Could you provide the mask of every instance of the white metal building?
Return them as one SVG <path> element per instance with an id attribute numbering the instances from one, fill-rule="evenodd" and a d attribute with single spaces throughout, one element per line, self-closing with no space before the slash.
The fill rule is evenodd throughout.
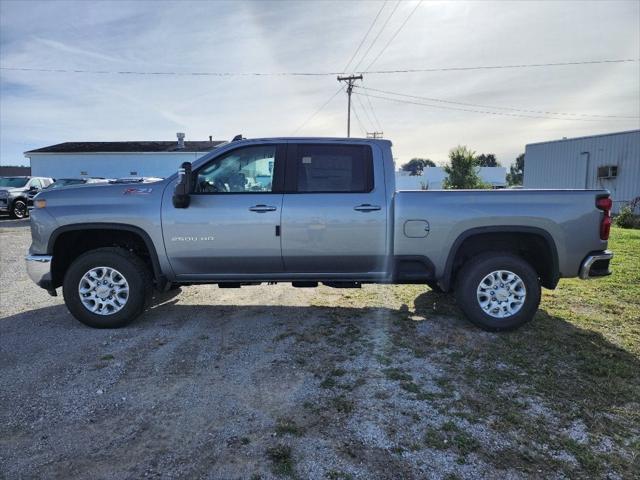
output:
<path id="1" fill-rule="evenodd" d="M 210 151 L 223 142 L 211 140 L 205 141 L 185 141 L 183 136 L 176 141 L 138 141 L 116 142 L 67 142 L 24 152 L 25 157 L 30 159 L 32 175 L 56 178 L 96 177 L 117 178 L 135 176 L 166 177 L 176 172 L 180 164 L 185 161 L 193 161 Z"/>
<path id="2" fill-rule="evenodd" d="M 524 168 L 524 188 L 564 188 L 591 189 L 602 188 L 610 190 L 614 204 L 613 212 L 617 212 L 625 203 L 640 195 L 640 130 L 621 132 L 530 144 L 526 145 Z"/>

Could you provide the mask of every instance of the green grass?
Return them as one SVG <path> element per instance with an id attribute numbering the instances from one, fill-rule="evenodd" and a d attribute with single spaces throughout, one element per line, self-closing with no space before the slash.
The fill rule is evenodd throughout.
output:
<path id="1" fill-rule="evenodd" d="M 449 322 L 440 335 L 420 335 L 416 327 L 422 318 L 442 323 L 453 317 L 464 319 L 451 296 L 435 294 L 415 286 L 393 286 L 393 303 L 403 306 L 393 313 L 391 339 L 395 352 L 386 355 L 382 370 L 387 379 L 398 381 L 399 387 L 416 394 L 417 399 L 430 403 L 442 414 L 474 423 L 505 439 L 512 446 L 501 451 L 479 442 L 451 422 L 425 433 L 424 443 L 428 448 L 454 450 L 464 459 L 471 452 L 498 468 L 515 468 L 540 476 L 554 475 L 560 472 L 569 477 L 594 477 L 610 470 L 629 478 L 638 466 L 638 456 L 633 447 L 640 444 L 640 288 L 640 231 L 613 228 L 609 248 L 614 251 L 611 276 L 592 280 L 562 279 L 556 290 L 544 290 L 539 312 L 531 323 L 514 332 L 495 334 L 485 334 L 463 321 Z M 442 366 L 443 375 L 435 380 L 442 393 L 427 395 L 409 372 L 386 360 L 396 358 L 400 352 Z M 576 422 L 588 433 L 579 442 L 568 433 Z M 576 462 L 566 462 L 550 456 L 551 451 L 568 453 Z M 599 451 L 598 444 L 604 439 L 614 444 L 610 451 Z M 374 290 L 370 298 L 360 297 L 364 305 L 373 305 L 377 294 Z"/>
<path id="2" fill-rule="evenodd" d="M 277 475 L 286 476 L 290 477 L 294 475 L 294 464 L 291 447 L 283 445 L 277 445 L 267 449 L 266 454 L 271 462 L 272 472 Z"/>

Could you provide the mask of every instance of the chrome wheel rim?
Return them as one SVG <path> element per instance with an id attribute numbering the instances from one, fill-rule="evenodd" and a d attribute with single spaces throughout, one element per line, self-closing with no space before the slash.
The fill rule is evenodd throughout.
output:
<path id="1" fill-rule="evenodd" d="M 86 309 L 92 313 L 100 315 L 112 315 L 122 310 L 128 301 L 129 295 L 129 286 L 125 277 L 118 271 L 110 267 L 101 266 L 93 268 L 85 273 L 81 279 L 78 286 L 78 292 L 83 305 Z"/>
<path id="2" fill-rule="evenodd" d="M 14 215 L 18 218 L 23 218 L 26 216 L 27 212 L 27 207 L 25 203 L 21 201 L 16 201 L 14 205 Z"/>
<path id="3" fill-rule="evenodd" d="M 516 274 L 507 270 L 498 270 L 490 273 L 483 278 L 480 282 L 477 289 L 477 300 L 482 310 L 487 314 L 495 318 L 508 318 L 518 313 L 524 304 L 526 299 L 526 288 L 522 279 Z"/>

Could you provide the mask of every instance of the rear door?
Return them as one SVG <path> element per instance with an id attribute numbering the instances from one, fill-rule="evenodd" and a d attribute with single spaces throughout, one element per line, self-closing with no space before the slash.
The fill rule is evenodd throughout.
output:
<path id="1" fill-rule="evenodd" d="M 386 255 L 386 228 L 387 216 L 385 202 L 384 176 L 381 158 L 374 162 L 375 153 L 370 144 L 316 143 L 293 143 L 288 145 L 285 190 L 282 214 L 282 248 L 285 271 L 289 273 L 354 274 L 374 277 L 384 272 Z"/>
<path id="2" fill-rule="evenodd" d="M 283 271 L 280 241 L 278 234 L 282 204 L 283 165 L 285 148 L 283 144 L 256 144 L 240 147 L 223 153 L 194 171 L 195 189 L 188 208 L 173 208 L 171 195 L 165 195 L 163 201 L 163 232 L 167 254 L 176 275 L 184 277 L 223 278 L 255 274 L 278 273 Z"/>

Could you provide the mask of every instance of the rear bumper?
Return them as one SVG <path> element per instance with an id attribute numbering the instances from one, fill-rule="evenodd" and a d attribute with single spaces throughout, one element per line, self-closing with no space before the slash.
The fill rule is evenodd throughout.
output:
<path id="1" fill-rule="evenodd" d="M 27 255 L 25 258 L 27 272 L 32 281 L 39 286 L 48 290 L 51 290 L 52 286 L 52 279 L 51 270 L 52 256 L 48 255 Z"/>
<path id="2" fill-rule="evenodd" d="M 579 275 L 580 279 L 587 279 L 593 277 L 598 277 L 610 275 L 612 273 L 609 268 L 610 261 L 613 257 L 613 252 L 607 250 L 599 252 L 591 252 L 583 261 L 580 268 Z"/>

